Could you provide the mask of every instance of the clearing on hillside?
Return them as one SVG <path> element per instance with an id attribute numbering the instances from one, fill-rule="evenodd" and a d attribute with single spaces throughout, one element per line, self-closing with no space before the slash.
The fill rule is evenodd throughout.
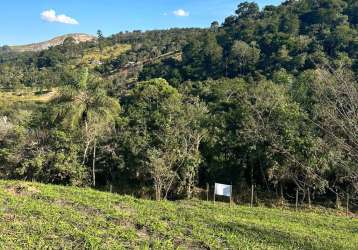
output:
<path id="1" fill-rule="evenodd" d="M 9 104 L 9 103 L 24 102 L 47 103 L 53 99 L 57 94 L 58 93 L 58 89 L 57 88 L 53 88 L 53 89 L 46 91 L 43 93 L 36 93 L 36 91 L 30 90 L 25 90 L 23 91 L 19 90 L 15 92 L 4 92 L 0 91 L 0 98 L 1 102 L 0 103 L 3 101 Z"/>

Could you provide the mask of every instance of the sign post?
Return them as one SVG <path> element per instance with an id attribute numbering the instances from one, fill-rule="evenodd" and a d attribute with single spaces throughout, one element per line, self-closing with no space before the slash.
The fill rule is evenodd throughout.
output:
<path id="1" fill-rule="evenodd" d="M 215 204 L 215 199 L 216 195 L 228 197 L 230 198 L 230 206 L 232 202 L 232 185 L 221 184 L 219 183 L 215 183 L 214 194 L 214 202 Z"/>

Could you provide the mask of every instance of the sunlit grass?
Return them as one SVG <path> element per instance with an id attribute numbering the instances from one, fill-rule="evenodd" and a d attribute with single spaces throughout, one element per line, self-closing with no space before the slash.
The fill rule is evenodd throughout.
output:
<path id="1" fill-rule="evenodd" d="M 46 103 L 52 100 L 56 95 L 58 91 L 56 88 L 50 90 L 43 93 L 36 93 L 33 91 L 26 91 L 20 90 L 13 92 L 1 92 L 0 90 L 0 98 L 1 102 L 3 102 L 9 104 L 17 102 L 31 102 Z"/>
<path id="2" fill-rule="evenodd" d="M 202 202 L 197 200 L 172 202 L 166 201 L 158 202 L 138 199 L 128 196 L 123 196 L 86 189 L 10 181 L 2 181 L 0 193 L 1 204 L 0 217 L 0 246 L 7 249 L 41 249 L 49 246 L 56 249 L 111 249 L 134 248 L 145 249 L 149 248 L 160 249 L 293 249 L 357 249 L 358 241 L 358 220 L 344 217 L 340 217 L 330 213 L 302 211 L 298 212 L 287 210 L 263 208 L 251 208 L 244 206 L 233 206 L 223 203 Z"/>
<path id="3" fill-rule="evenodd" d="M 84 52 L 84 55 L 82 59 L 81 64 L 92 65 L 90 64 L 96 63 L 103 62 L 107 60 L 115 58 L 129 50 L 132 46 L 128 44 L 117 44 L 113 46 L 108 46 L 104 47 L 102 51 L 99 50 L 99 48 L 95 48 L 89 49 L 88 50 Z"/>

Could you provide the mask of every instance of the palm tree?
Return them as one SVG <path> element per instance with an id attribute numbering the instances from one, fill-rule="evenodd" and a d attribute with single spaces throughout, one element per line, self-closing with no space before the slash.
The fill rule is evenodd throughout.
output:
<path id="1" fill-rule="evenodd" d="M 60 90 L 58 95 L 53 101 L 54 106 L 53 121 L 59 121 L 62 126 L 67 129 L 74 130 L 79 128 L 82 132 L 85 146 L 83 158 L 83 164 L 85 164 L 89 147 L 93 145 L 92 178 L 92 183 L 94 187 L 96 184 L 95 166 L 96 156 L 96 147 L 98 137 L 110 131 L 110 129 L 114 127 L 121 109 L 118 100 L 108 96 L 106 92 L 101 86 L 101 81 L 97 79 L 93 78 L 90 80 L 87 67 L 81 71 L 81 72 L 74 84 L 65 86 Z"/>

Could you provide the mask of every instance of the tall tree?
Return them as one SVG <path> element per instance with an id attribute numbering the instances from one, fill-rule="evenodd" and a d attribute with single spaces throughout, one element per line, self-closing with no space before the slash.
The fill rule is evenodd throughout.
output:
<path id="1" fill-rule="evenodd" d="M 318 83 L 315 86 L 314 90 L 318 100 L 316 107 L 320 118 L 317 123 L 322 130 L 329 145 L 337 150 L 339 157 L 334 164 L 340 166 L 340 180 L 345 183 L 351 186 L 356 194 L 358 190 L 358 166 L 352 162 L 358 162 L 358 85 L 357 81 L 350 71 L 344 68 L 334 72 L 327 69 L 318 69 L 317 74 Z"/>
<path id="2" fill-rule="evenodd" d="M 142 166 L 139 171 L 143 175 L 150 175 L 155 191 L 155 197 L 158 201 L 163 198 L 167 198 L 170 192 L 175 192 L 172 189 L 173 185 L 178 182 L 178 178 L 182 169 L 184 173 L 183 177 L 185 181 L 184 185 L 187 189 L 187 195 L 191 196 L 191 189 L 195 180 L 197 168 L 200 162 L 199 147 L 201 141 L 205 133 L 199 125 L 201 120 L 200 118 L 205 112 L 205 108 L 198 104 L 184 104 L 182 95 L 176 89 L 172 87 L 163 79 L 156 79 L 138 83 L 130 92 L 124 103 L 125 112 L 128 117 L 128 124 L 126 145 L 128 145 L 132 154 Z M 184 171 L 185 168 L 188 172 Z"/>
<path id="3" fill-rule="evenodd" d="M 61 89 L 59 94 L 53 101 L 54 108 L 53 115 L 53 121 L 60 121 L 63 127 L 73 130 L 79 129 L 82 131 L 84 144 L 83 163 L 86 162 L 88 150 L 91 145 L 93 146 L 92 167 L 92 183 L 94 187 L 96 184 L 96 171 L 95 167 L 96 159 L 96 148 L 98 141 L 104 133 L 109 133 L 110 131 L 115 125 L 121 109 L 118 101 L 115 99 L 107 95 L 105 90 L 102 88 L 100 80 L 89 76 L 88 68 L 84 68 L 77 77 L 75 84 L 66 85 Z"/>

